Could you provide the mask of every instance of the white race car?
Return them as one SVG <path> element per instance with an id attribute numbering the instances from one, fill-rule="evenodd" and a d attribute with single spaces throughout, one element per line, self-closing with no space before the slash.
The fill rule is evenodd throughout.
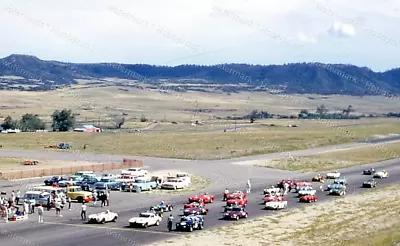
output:
<path id="1" fill-rule="evenodd" d="M 333 172 L 327 173 L 326 178 L 329 179 L 336 179 L 340 177 L 341 173 L 337 171 Z"/>
<path id="2" fill-rule="evenodd" d="M 118 214 L 108 210 L 105 212 L 98 213 L 96 214 L 92 214 L 88 216 L 88 222 L 91 223 L 99 223 L 114 222 L 117 220 L 118 216 Z"/>
<path id="3" fill-rule="evenodd" d="M 264 189 L 264 194 L 273 194 L 278 193 L 280 192 L 280 188 L 276 187 L 272 187 Z"/>
<path id="4" fill-rule="evenodd" d="M 311 187 L 300 187 L 298 193 L 299 196 L 308 195 L 316 195 L 316 190 L 315 190 Z"/>
<path id="5" fill-rule="evenodd" d="M 162 220 L 162 218 L 156 214 L 151 212 L 144 212 L 146 213 L 141 213 L 140 212 L 139 217 L 134 217 L 130 219 L 129 220 L 129 225 L 132 227 L 137 226 L 141 226 L 146 228 L 149 226 L 154 226 L 152 225 L 158 226 Z"/>
<path id="6" fill-rule="evenodd" d="M 376 178 L 388 178 L 388 171 L 387 173 L 384 169 L 383 171 L 375 172 L 373 177 Z"/>
<path id="7" fill-rule="evenodd" d="M 265 205 L 265 209 L 270 210 L 274 210 L 283 209 L 287 208 L 287 201 L 274 201 L 272 202 L 266 202 Z"/>

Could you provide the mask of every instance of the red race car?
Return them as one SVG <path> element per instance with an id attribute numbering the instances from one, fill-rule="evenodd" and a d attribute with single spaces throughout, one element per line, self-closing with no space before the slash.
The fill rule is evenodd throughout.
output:
<path id="1" fill-rule="evenodd" d="M 295 188 L 297 181 L 296 179 L 286 179 L 288 180 L 283 180 L 277 183 L 277 187 L 282 189 L 284 188 L 284 184 L 286 183 L 290 185 L 290 187 Z"/>
<path id="2" fill-rule="evenodd" d="M 242 199 L 246 198 L 247 194 L 246 194 L 241 191 L 236 191 L 233 193 L 228 193 L 227 196 L 227 200 L 234 199 Z"/>
<path id="3" fill-rule="evenodd" d="M 247 206 L 245 205 L 249 202 L 248 201 L 247 199 L 228 199 L 226 205 L 229 206 Z"/>
<path id="4" fill-rule="evenodd" d="M 195 202 L 204 203 L 212 203 L 214 201 L 215 197 L 216 196 L 204 194 L 199 194 L 201 195 L 197 195 L 195 196 L 189 197 L 189 203 Z"/>
<path id="5" fill-rule="evenodd" d="M 299 202 L 309 202 L 307 203 L 315 202 L 317 201 L 317 197 L 314 195 L 303 195 L 305 196 L 301 196 L 299 199 Z"/>
<path id="6" fill-rule="evenodd" d="M 198 206 L 203 205 L 204 208 L 204 203 L 193 202 L 191 203 L 186 203 L 184 204 L 184 208 L 191 208 L 200 207 Z"/>
<path id="7" fill-rule="evenodd" d="M 269 196 L 265 196 L 264 199 L 264 203 L 268 202 L 283 201 L 285 200 L 284 196 L 277 196 L 271 195 Z"/>

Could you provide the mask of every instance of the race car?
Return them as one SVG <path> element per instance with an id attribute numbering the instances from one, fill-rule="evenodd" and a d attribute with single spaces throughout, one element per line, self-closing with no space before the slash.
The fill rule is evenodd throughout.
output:
<path id="1" fill-rule="evenodd" d="M 276 196 L 272 195 L 269 195 L 265 196 L 263 200 L 265 205 L 266 202 L 270 202 L 283 201 L 285 200 L 285 197 L 283 196 Z"/>
<path id="2" fill-rule="evenodd" d="M 337 171 L 333 172 L 331 172 L 326 174 L 326 178 L 329 179 L 336 179 L 340 177 L 341 173 Z"/>
<path id="3" fill-rule="evenodd" d="M 246 199 L 229 199 L 228 201 L 227 199 L 226 206 L 235 206 L 233 205 L 240 206 L 246 206 L 248 202 L 248 200 Z"/>
<path id="4" fill-rule="evenodd" d="M 206 215 L 208 213 L 209 209 L 203 206 L 196 206 L 198 207 L 185 208 L 183 212 L 183 213 L 185 216 L 190 215 Z"/>
<path id="5" fill-rule="evenodd" d="M 338 184 L 335 185 L 338 185 L 334 187 L 329 190 L 329 194 L 331 195 L 335 195 L 344 196 L 346 193 L 346 186 Z"/>
<path id="6" fill-rule="evenodd" d="M 323 175 L 319 174 L 315 176 L 312 178 L 313 183 L 314 182 L 324 182 L 325 178 Z"/>
<path id="7" fill-rule="evenodd" d="M 301 197 L 299 196 L 310 195 L 314 195 L 316 194 L 316 190 L 315 190 L 311 187 L 300 187 L 298 191 L 298 196 Z"/>
<path id="8" fill-rule="evenodd" d="M 309 203 L 318 201 L 317 200 L 317 196 L 315 195 L 303 195 L 305 196 L 301 196 L 299 199 L 299 202 L 307 202 Z"/>
<path id="9" fill-rule="evenodd" d="M 384 169 L 383 171 L 375 172 L 373 177 L 376 178 L 388 178 L 388 171 L 387 173 Z"/>
<path id="10" fill-rule="evenodd" d="M 159 226 L 159 225 L 162 220 L 162 218 L 158 215 L 154 213 L 150 212 L 143 212 L 145 213 L 140 213 L 138 217 L 134 217 L 130 219 L 129 218 L 129 223 L 130 227 L 134 227 L 139 226 L 146 228 L 149 226 Z"/>
<path id="11" fill-rule="evenodd" d="M 284 184 L 290 184 L 288 185 L 292 188 L 295 188 L 297 180 L 295 179 L 289 179 L 285 180 L 281 180 L 281 181 L 277 183 L 277 187 L 283 189 L 284 189 Z"/>
<path id="12" fill-rule="evenodd" d="M 269 194 L 273 194 L 278 193 L 280 192 L 280 188 L 272 186 L 269 188 L 265 188 L 263 191 L 264 195 Z"/>
<path id="13" fill-rule="evenodd" d="M 227 196 L 227 200 L 232 199 L 243 199 L 247 197 L 247 194 L 246 194 L 241 191 L 236 191 L 232 193 L 228 193 Z"/>
<path id="14" fill-rule="evenodd" d="M 189 203 L 195 202 L 206 203 L 204 204 L 208 203 L 212 203 L 215 198 L 215 196 L 206 194 L 199 194 L 201 195 L 197 195 L 189 197 L 188 202 L 189 200 Z"/>
<path id="15" fill-rule="evenodd" d="M 346 185 L 347 185 L 348 181 L 349 180 L 345 177 L 340 177 L 342 178 L 335 179 L 333 182 L 337 184 Z"/>
<path id="16" fill-rule="evenodd" d="M 296 192 L 298 192 L 301 188 L 302 187 L 312 187 L 312 183 L 311 182 L 303 181 L 301 182 L 297 182 L 296 185 Z"/>
<path id="17" fill-rule="evenodd" d="M 242 206 L 234 206 L 231 208 L 229 208 L 225 210 L 223 217 L 223 219 L 233 219 L 238 220 L 242 218 L 246 218 L 248 217 L 248 213 L 244 207 Z"/>
<path id="18" fill-rule="evenodd" d="M 167 211 L 171 211 L 173 210 L 173 206 L 172 204 L 162 203 L 161 204 L 154 206 L 150 207 L 150 210 L 158 211 L 162 212 Z"/>
<path id="19" fill-rule="evenodd" d="M 369 168 L 371 169 L 367 169 L 363 171 L 363 175 L 373 175 L 375 173 L 375 169 L 373 168 Z"/>
<path id="20" fill-rule="evenodd" d="M 334 183 L 327 185 L 326 191 L 329 191 L 333 189 L 339 189 L 344 185 L 337 183 Z"/>
<path id="21" fill-rule="evenodd" d="M 195 229 L 202 230 L 204 227 L 204 217 L 200 215 L 188 215 L 190 216 L 185 216 L 181 217 L 181 221 L 177 223 L 176 224 L 176 230 L 180 231 L 185 230 L 192 232 Z"/>
<path id="22" fill-rule="evenodd" d="M 186 203 L 184 204 L 184 208 L 188 208 L 199 207 L 201 205 L 205 206 L 204 205 L 204 203 L 193 202 L 191 203 Z"/>
<path id="23" fill-rule="evenodd" d="M 377 186 L 377 182 L 374 180 L 368 180 L 370 181 L 363 182 L 363 183 L 362 187 L 365 188 L 373 188 Z"/>
<path id="24" fill-rule="evenodd" d="M 265 205 L 265 209 L 270 210 L 274 210 L 283 209 L 287 208 L 287 201 L 269 201 L 271 202 L 266 202 Z"/>
<path id="25" fill-rule="evenodd" d="M 116 222 L 117 218 L 118 218 L 118 214 L 108 210 L 105 212 L 98 213 L 96 214 L 92 214 L 88 216 L 88 223 L 101 223 L 103 224 L 107 222 Z"/>

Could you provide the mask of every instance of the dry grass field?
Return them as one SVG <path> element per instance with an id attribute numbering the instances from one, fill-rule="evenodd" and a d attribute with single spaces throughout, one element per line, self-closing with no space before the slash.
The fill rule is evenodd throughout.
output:
<path id="1" fill-rule="evenodd" d="M 384 135 L 400 132 L 400 125 L 395 121 L 375 122 L 375 124 L 346 126 L 340 127 L 317 121 L 299 121 L 299 127 L 286 127 L 287 120 L 281 125 L 275 125 L 279 121 L 275 121 L 274 126 L 260 124 L 256 127 L 246 128 L 236 132 L 186 133 L 113 133 L 109 132 L 97 133 L 77 133 L 73 132 L 59 133 L 32 133 L 0 134 L 0 144 L 5 149 L 43 149 L 48 145 L 53 145 L 59 142 L 64 142 L 72 144 L 74 150 L 79 150 L 83 152 L 145 156 L 182 158 L 187 159 L 216 159 L 233 157 L 268 153 L 289 151 L 358 141 L 367 138 L 374 138 Z M 87 149 L 82 148 L 87 143 Z"/>
<path id="2" fill-rule="evenodd" d="M 365 192 L 360 194 L 352 195 L 326 202 L 309 205 L 300 208 L 266 216 L 257 219 L 237 222 L 230 225 L 217 228 L 213 230 L 187 235 L 174 239 L 152 244 L 154 246 L 168 245 L 181 246 L 213 245 L 218 246 L 234 245 L 239 246 L 265 246 L 269 245 L 282 246 L 305 246 L 312 245 L 347 246 L 393 246 L 400 241 L 400 193 L 398 192 L 400 185 L 395 185 Z"/>
<path id="3" fill-rule="evenodd" d="M 340 112 L 349 105 L 353 105 L 357 114 L 384 113 L 398 110 L 398 105 L 391 103 L 384 97 L 376 96 L 372 97 L 331 96 L 309 95 L 276 95 L 258 92 L 254 93 L 233 93 L 229 95 L 225 93 L 179 92 L 154 89 L 141 89 L 123 86 L 113 86 L 109 83 L 102 87 L 94 85 L 85 85 L 85 83 L 94 81 L 81 82 L 81 84 L 68 88 L 60 89 L 55 91 L 37 92 L 0 91 L 0 97 L 1 119 L 10 114 L 15 119 L 26 113 L 38 114 L 46 120 L 50 122 L 50 116 L 55 109 L 68 108 L 79 114 L 77 118 L 96 124 L 100 120 L 102 126 L 112 126 L 116 115 L 126 114 L 127 127 L 135 127 L 128 124 L 132 122 L 138 122 L 143 115 L 150 120 L 188 122 L 196 120 L 209 120 L 215 117 L 238 116 L 244 115 L 255 109 L 276 113 L 297 115 L 302 108 L 315 112 L 317 105 L 324 104 L 333 112 Z M 201 109 L 203 112 L 194 112 Z"/>
<path id="4" fill-rule="evenodd" d="M 74 166 L 91 165 L 96 164 L 95 162 L 83 161 L 78 161 L 80 162 L 74 161 L 52 160 L 36 160 L 40 162 L 39 163 L 38 165 L 23 165 L 24 160 L 29 160 L 27 159 L 20 158 L 6 157 L 0 157 L 0 171 L 24 170 L 38 169 L 51 168 L 67 167 Z"/>
<path id="5" fill-rule="evenodd" d="M 400 158 L 400 142 L 375 144 L 354 148 L 347 150 L 334 151 L 326 153 L 309 156 L 303 156 L 290 158 L 276 159 L 264 161 L 263 163 L 255 164 L 258 166 L 262 166 L 287 170 L 307 172 L 312 171 L 324 171 L 343 168 L 365 164 L 379 162 L 391 159 Z"/>

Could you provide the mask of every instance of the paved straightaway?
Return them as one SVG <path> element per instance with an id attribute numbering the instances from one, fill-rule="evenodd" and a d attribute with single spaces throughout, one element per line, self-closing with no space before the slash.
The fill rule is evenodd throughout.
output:
<path id="1" fill-rule="evenodd" d="M 154 197 L 153 199 L 139 204 L 136 199 L 130 200 L 132 204 L 132 208 L 127 208 L 120 210 L 114 210 L 121 215 L 117 222 L 104 225 L 87 225 L 80 220 L 77 213 L 63 218 L 56 218 L 54 214 L 45 218 L 50 223 L 38 224 L 34 221 L 10 223 L 6 226 L 7 233 L 0 235 L 0 240 L 10 246 L 18 245 L 16 237 L 28 240 L 33 245 L 49 245 L 61 246 L 81 244 L 85 242 L 100 246 L 106 246 L 118 243 L 120 245 L 141 245 L 150 243 L 159 240 L 164 240 L 177 235 L 185 234 L 185 232 L 176 232 L 170 233 L 166 232 L 166 223 L 164 222 L 158 227 L 153 227 L 145 229 L 133 229 L 127 228 L 129 218 L 134 216 L 160 201 L 160 197 Z M 261 193 L 265 185 L 272 185 L 280 179 L 276 178 L 268 182 L 259 179 L 253 186 L 253 192 L 249 197 L 249 201 L 248 210 L 250 214 L 248 219 L 277 212 L 275 211 L 265 211 L 260 203 L 262 198 Z M 209 190 L 210 194 L 214 194 L 218 197 L 215 202 L 209 206 L 210 212 L 206 217 L 206 227 L 212 227 L 231 224 L 233 222 L 220 220 L 223 205 L 222 198 L 222 189 L 215 188 Z M 349 177 L 348 193 L 353 193 L 361 191 L 360 184 L 372 177 L 361 174 L 363 169 L 370 167 L 372 165 L 366 165 L 347 169 L 340 170 L 343 176 Z M 400 161 L 387 161 L 382 168 L 387 170 L 390 175 L 388 179 L 377 180 L 379 185 L 383 185 L 398 182 L 400 179 Z M 292 208 L 300 206 L 294 193 L 288 196 L 289 208 Z M 180 196 L 173 198 L 173 204 L 182 205 L 189 195 Z M 319 202 L 335 198 L 318 191 Z M 176 206 L 174 213 L 176 218 L 181 212 L 182 206 Z M 312 174 L 298 176 L 299 179 L 310 179 Z M 318 187 L 319 183 L 315 185 Z"/>

